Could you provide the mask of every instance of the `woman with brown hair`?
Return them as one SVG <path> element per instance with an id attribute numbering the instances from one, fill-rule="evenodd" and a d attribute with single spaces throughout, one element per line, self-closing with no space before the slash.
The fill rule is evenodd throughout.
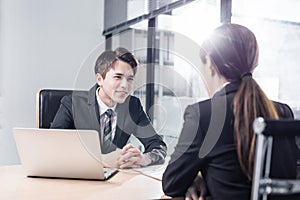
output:
<path id="1" fill-rule="evenodd" d="M 183 128 L 177 145 L 166 170 L 163 176 L 163 189 L 166 194 L 173 197 L 184 196 L 188 199 L 204 199 L 207 194 L 213 199 L 240 200 L 250 199 L 256 136 L 252 129 L 252 124 L 255 118 L 260 117 L 276 119 L 283 118 L 293 118 L 293 113 L 287 105 L 269 100 L 260 87 L 252 77 L 252 73 L 258 63 L 258 45 L 254 34 L 246 27 L 235 24 L 224 24 L 214 30 L 210 37 L 205 40 L 201 46 L 200 55 L 202 65 L 201 70 L 207 90 L 211 98 L 189 106 L 185 110 Z M 279 141 L 275 139 L 271 170 L 271 177 L 284 178 L 296 178 L 296 145 L 294 139 L 283 138 Z"/>

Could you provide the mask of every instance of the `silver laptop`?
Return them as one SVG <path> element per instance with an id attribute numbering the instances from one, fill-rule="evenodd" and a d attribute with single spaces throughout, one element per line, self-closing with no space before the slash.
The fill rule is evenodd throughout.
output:
<path id="1" fill-rule="evenodd" d="M 28 177 L 48 177 L 63 178 L 86 179 L 106 180 L 114 174 L 118 170 L 105 168 L 101 159 L 101 151 L 98 132 L 94 130 L 80 130 L 58 129 L 19 128 L 13 128 L 13 133 L 21 163 L 24 167 Z"/>

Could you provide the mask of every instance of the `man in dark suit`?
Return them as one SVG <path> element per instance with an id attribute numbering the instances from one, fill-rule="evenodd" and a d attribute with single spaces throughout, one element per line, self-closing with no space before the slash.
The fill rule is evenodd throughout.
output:
<path id="1" fill-rule="evenodd" d="M 61 101 L 60 107 L 50 128 L 76 129 L 93 129 L 99 132 L 102 153 L 108 155 L 117 155 L 113 166 L 123 168 L 130 168 L 162 163 L 164 162 L 167 148 L 161 137 L 156 133 L 143 109 L 139 99 L 130 95 L 133 85 L 134 78 L 138 65 L 138 63 L 134 56 L 127 50 L 123 48 L 118 48 L 114 51 L 104 51 L 98 58 L 95 65 L 96 83 L 88 92 L 75 92 L 69 96 L 65 96 Z M 131 134 L 138 138 L 143 145 L 145 150 L 143 153 L 137 148 L 127 142 Z"/>

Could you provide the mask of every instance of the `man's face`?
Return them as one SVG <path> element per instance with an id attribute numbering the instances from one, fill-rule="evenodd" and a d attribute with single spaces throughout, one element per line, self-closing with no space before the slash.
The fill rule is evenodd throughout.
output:
<path id="1" fill-rule="evenodd" d="M 105 79 L 102 78 L 100 74 L 96 74 L 97 82 L 100 86 L 102 86 L 99 91 L 99 95 L 101 100 L 109 107 L 113 106 L 117 103 L 123 103 L 128 95 L 131 93 L 133 86 L 134 77 L 134 73 L 132 68 L 128 63 L 121 61 L 117 60 L 114 64 L 115 65 L 111 68 L 109 70 L 106 74 Z"/>

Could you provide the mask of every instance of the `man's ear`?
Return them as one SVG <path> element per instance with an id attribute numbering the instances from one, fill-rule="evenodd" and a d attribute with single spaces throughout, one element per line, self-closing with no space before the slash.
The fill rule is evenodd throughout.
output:
<path id="1" fill-rule="evenodd" d="M 103 84 L 103 77 L 99 74 L 101 73 L 96 73 L 96 81 L 99 86 L 102 86 Z"/>

